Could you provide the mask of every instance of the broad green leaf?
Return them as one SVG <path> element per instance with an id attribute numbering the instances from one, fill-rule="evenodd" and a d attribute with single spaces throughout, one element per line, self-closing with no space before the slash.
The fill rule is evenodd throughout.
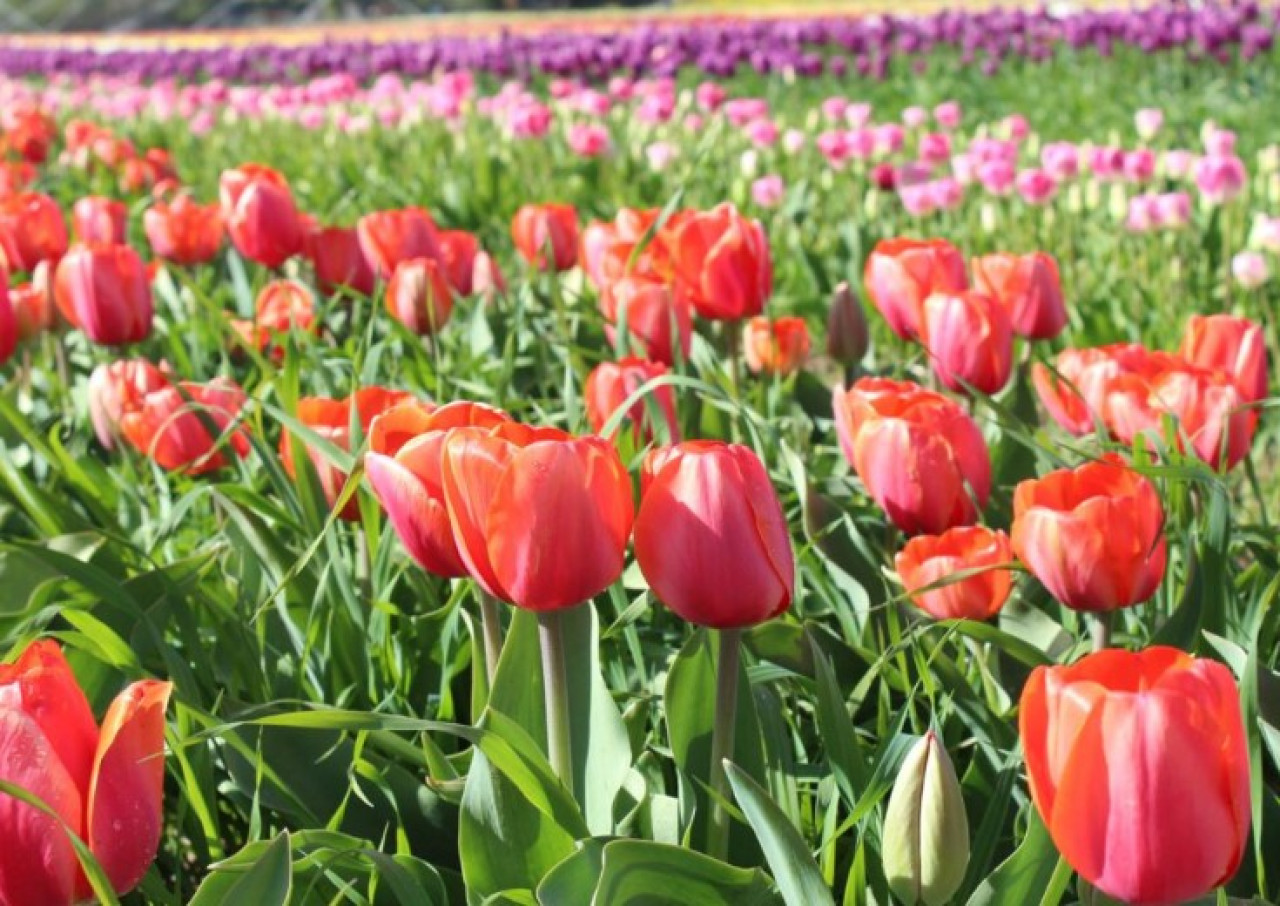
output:
<path id="1" fill-rule="evenodd" d="M 576 903 L 594 906 L 658 906 L 662 904 L 696 904 L 700 906 L 777 906 L 779 899 L 762 872 L 732 866 L 685 848 L 650 842 L 625 840 L 608 843 L 603 850 L 602 869 L 594 895 L 588 902 L 583 891 L 579 891 Z"/>

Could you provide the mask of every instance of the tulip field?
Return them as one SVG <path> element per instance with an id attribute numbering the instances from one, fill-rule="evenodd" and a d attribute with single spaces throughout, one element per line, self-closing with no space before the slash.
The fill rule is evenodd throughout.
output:
<path id="1" fill-rule="evenodd" d="M 0 906 L 361 904 L 431 906 L 1009 906 L 1280 903 L 1280 435 L 1274 366 L 1280 347 L 1280 11 L 1270 5 L 1159 2 L 1139 8 L 733 15 L 494 21 L 454 30 L 382 23 L 374 35 L 285 32 L 0 41 L 0 589 Z"/>

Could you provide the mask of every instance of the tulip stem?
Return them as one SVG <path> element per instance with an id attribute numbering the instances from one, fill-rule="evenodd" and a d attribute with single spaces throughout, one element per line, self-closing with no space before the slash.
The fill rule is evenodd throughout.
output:
<path id="1" fill-rule="evenodd" d="M 1103 611 L 1089 615 L 1093 651 L 1100 651 L 1109 647 L 1111 643 L 1114 613 L 1110 611 Z"/>
<path id="2" fill-rule="evenodd" d="M 544 685 L 544 701 L 547 732 L 548 757 L 554 772 L 567 789 L 573 790 L 573 771 L 568 694 L 564 649 L 562 614 L 559 610 L 538 613 Z"/>
<path id="3" fill-rule="evenodd" d="M 479 593 L 481 624 L 485 652 L 486 674 L 490 690 L 492 690 L 497 667 L 503 644 L 500 611 L 497 601 L 482 589 Z"/>
<path id="4" fill-rule="evenodd" d="M 740 322 L 736 320 L 725 321 L 726 342 L 729 359 L 730 385 L 732 397 L 735 404 L 740 400 L 739 380 L 740 362 Z"/>
<path id="5" fill-rule="evenodd" d="M 723 804 L 729 794 L 724 762 L 732 756 L 738 698 L 738 683 L 740 667 L 740 629 L 733 628 L 719 630 L 715 711 L 712 742 L 710 783 L 711 805 L 708 854 L 723 861 L 728 855 L 729 831 L 729 815 Z"/>

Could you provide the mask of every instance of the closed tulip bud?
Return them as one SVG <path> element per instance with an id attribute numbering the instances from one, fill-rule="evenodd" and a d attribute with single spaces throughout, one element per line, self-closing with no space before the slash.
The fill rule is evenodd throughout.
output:
<path id="1" fill-rule="evenodd" d="M 1030 339 L 1053 339 L 1065 328 L 1067 319 L 1057 264 L 1051 256 L 1041 251 L 1023 255 L 1000 253 L 973 258 L 971 264 L 975 289 L 996 299 L 1008 311 L 1015 334 Z"/>
<path id="2" fill-rule="evenodd" d="M 199 475 L 222 468 L 229 462 L 226 447 L 235 457 L 243 458 L 250 450 L 250 442 L 243 428 L 227 431 L 238 418 L 246 400 L 245 392 L 231 379 L 217 378 L 207 383 L 183 382 L 177 385 L 166 385 L 143 395 L 127 404 L 119 420 L 120 433 L 137 450 L 167 470 Z M 217 434 L 210 434 L 209 425 L 216 430 Z"/>
<path id="3" fill-rule="evenodd" d="M 883 868 L 890 890 L 906 906 L 945 906 L 961 886 L 969 862 L 970 844 L 966 811 L 959 782 L 949 756 L 934 732 L 930 731 L 915 744 L 904 760 L 890 794 L 882 831 Z"/>
<path id="4" fill-rule="evenodd" d="M 73 228 L 77 239 L 83 243 L 95 243 L 110 244 L 127 242 L 127 208 L 122 202 L 102 196 L 87 196 L 77 200 L 72 209 Z"/>
<path id="5" fill-rule="evenodd" d="M 919 336 L 923 327 L 923 308 L 925 300 L 934 293 L 960 293 L 968 286 L 962 255 L 954 246 L 943 240 L 920 241 L 901 238 L 878 242 L 867 261 L 864 274 L 865 288 L 871 300 L 897 335 L 905 339 L 912 339 Z"/>
<path id="6" fill-rule="evenodd" d="M 152 296 L 145 266 L 136 251 L 125 245 L 77 246 L 65 256 L 58 265 L 54 281 L 55 301 L 64 318 L 96 343 L 112 346 L 141 342 L 151 333 L 153 314 Z"/>
<path id="7" fill-rule="evenodd" d="M 921 339 L 928 349 L 934 372 L 945 386 L 954 391 L 967 391 L 970 387 L 985 394 L 994 394 L 1004 387 L 1013 371 L 1012 330 L 1008 314 L 1000 304 L 983 293 L 971 291 L 958 294 L 935 293 L 925 301 Z"/>
<path id="8" fill-rule="evenodd" d="M 216 256 L 223 242 L 224 232 L 222 213 L 216 205 L 200 205 L 186 195 L 180 195 L 170 203 L 157 202 L 143 214 L 143 228 L 155 256 L 178 265 L 190 266 L 208 262 Z"/>
<path id="9" fill-rule="evenodd" d="M 1248 841 L 1251 821 L 1249 756 L 1238 690 L 1229 670 L 1221 664 L 1158 645 L 1136 653 L 1112 648 L 1092 654 L 1069 666 L 1037 667 L 1023 688 L 1019 710 L 1019 725 L 1032 799 L 1059 852 L 1083 880 L 1124 903 L 1173 904 L 1194 900 L 1227 883 L 1238 870 Z"/>
<path id="10" fill-rule="evenodd" d="M 68 249 L 67 229 L 61 209 L 54 199 L 41 193 L 23 192 L 0 200 L 0 256 L 8 270 L 32 272 L 43 261 L 57 262 Z"/>
<path id="11" fill-rule="evenodd" d="M 445 438 L 441 470 L 445 501 L 459 554 L 469 573 L 488 594 L 530 611 L 552 611 L 576 606 L 605 590 L 621 576 L 634 513 L 631 481 L 612 443 L 598 437 L 574 437 L 556 429 L 506 422 L 489 429 L 457 428 Z"/>
<path id="12" fill-rule="evenodd" d="M 628 347 L 639 350 L 647 359 L 673 366 L 677 347 L 683 360 L 688 360 L 692 339 L 692 314 L 689 304 L 666 284 L 654 278 L 634 276 L 620 279 L 600 295 L 600 307 L 607 321 L 606 334 L 616 349 L 624 320 Z"/>
<path id="13" fill-rule="evenodd" d="M 1117 455 L 1109 454 L 1098 461 L 1021 482 L 1015 490 L 1012 541 L 1016 555 L 1060 602 L 1075 610 L 1096 612 L 1113 610 L 1144 602 L 1154 594 L 1164 576 L 1168 548 L 1163 534 L 1164 512 L 1158 493 L 1150 481 L 1127 466 Z"/>
<path id="14" fill-rule="evenodd" d="M 856 365 L 863 359 L 869 348 L 870 341 L 868 324 L 863 306 L 848 283 L 842 282 L 836 288 L 832 298 L 827 321 L 827 352 L 832 359 L 846 366 Z"/>
<path id="15" fill-rule="evenodd" d="M 758 456 L 748 447 L 713 441 L 692 441 L 650 452 L 644 463 L 641 505 L 635 528 L 635 557 L 656 598 L 687 621 L 720 629 L 752 626 L 780 615 L 791 605 L 794 587 L 794 559 L 787 524 L 778 497 Z"/>
<path id="16" fill-rule="evenodd" d="M 936 619 L 961 619 L 986 620 L 998 613 L 1009 596 L 1012 586 L 1012 577 L 1008 567 L 1013 563 L 1013 554 L 1007 534 L 978 526 L 954 527 L 940 535 L 922 535 L 910 540 L 896 557 L 895 567 L 906 590 L 918 606 Z M 979 571 L 931 590 L 922 589 L 969 569 Z"/>
<path id="17" fill-rule="evenodd" d="M 288 259 L 302 250 L 305 237 L 303 225 L 287 182 L 283 176 L 271 168 L 256 164 L 245 164 L 240 167 L 224 171 L 220 179 L 220 199 L 224 221 L 233 244 L 244 257 L 270 268 L 278 268 Z"/>
<path id="18" fill-rule="evenodd" d="M 53 815 L 0 793 L 0 834 L 6 842 L 0 861 L 0 902 L 14 906 L 68 906 L 89 900 L 93 894 L 80 865 L 71 834 L 84 842 L 104 872 L 112 889 L 122 895 L 137 886 L 155 857 L 163 831 L 164 715 L 171 692 L 171 683 L 143 679 L 125 688 L 111 703 L 99 728 L 86 698 L 58 645 L 40 640 L 27 647 L 12 665 L 0 665 L 0 778 L 41 799 Z"/>
<path id="19" fill-rule="evenodd" d="M 584 389 L 584 401 L 588 417 L 594 431 L 600 433 L 606 424 L 630 396 L 650 381 L 668 374 L 666 365 L 631 356 L 614 363 L 606 362 L 596 366 L 588 376 Z M 637 441 L 652 441 L 654 434 L 653 421 L 649 414 L 651 404 L 656 406 L 666 424 L 667 436 L 672 443 L 680 440 L 675 405 L 675 395 L 671 384 L 665 384 L 649 392 L 651 400 L 641 397 L 627 411 L 626 421 L 630 421 Z"/>
<path id="20" fill-rule="evenodd" d="M 365 296 L 372 294 L 375 284 L 374 270 L 361 245 L 355 228 L 330 226 L 313 228 L 307 235 L 305 246 L 306 254 L 312 264 L 320 291 L 326 295 L 332 295 L 344 287 Z"/>
<path id="21" fill-rule="evenodd" d="M 811 342 L 807 325 L 802 317 L 784 317 L 773 319 L 760 316 L 751 319 L 743 325 L 743 349 L 748 366 L 752 372 L 786 375 L 799 370 L 808 358 Z"/>
<path id="22" fill-rule="evenodd" d="M 989 497 L 991 486 L 991 465 L 986 443 L 978 426 L 956 402 L 911 382 L 863 377 L 846 390 L 837 386 L 832 402 L 841 449 L 871 496 L 901 530 L 909 534 L 937 534 L 955 526 L 972 524 Z"/>
<path id="23" fill-rule="evenodd" d="M 1207 316 L 1192 315 L 1187 323 L 1179 353 L 1187 361 L 1202 368 L 1222 370 L 1232 377 L 1246 402 L 1255 402 L 1268 396 L 1268 372 L 1266 346 L 1262 326 L 1257 322 L 1227 314 L 1216 314 Z"/>
<path id="24" fill-rule="evenodd" d="M 698 314 L 710 320 L 737 320 L 759 315 L 772 292 L 772 264 L 769 246 L 760 222 L 743 217 L 731 204 L 725 203 L 707 212 L 694 212 L 668 225 L 664 232 L 664 244 L 669 251 L 680 291 L 686 295 Z"/>
<path id="25" fill-rule="evenodd" d="M 578 262 L 579 226 L 577 210 L 571 205 L 555 203 L 525 204 L 516 213 L 511 224 L 511 236 L 518 252 L 531 265 L 540 270 L 557 272 L 571 269 Z"/>
<path id="26" fill-rule="evenodd" d="M 415 259 L 425 258 L 440 262 L 442 257 L 437 228 L 429 213 L 422 208 L 377 211 L 361 217 L 356 228 L 360 245 L 377 278 L 389 281 L 400 263 Z"/>
<path id="27" fill-rule="evenodd" d="M 386 289 L 386 304 L 393 317 L 411 331 L 421 336 L 429 336 L 439 332 L 448 321 L 453 307 L 453 294 L 443 268 L 435 259 L 418 258 L 399 262 Z"/>

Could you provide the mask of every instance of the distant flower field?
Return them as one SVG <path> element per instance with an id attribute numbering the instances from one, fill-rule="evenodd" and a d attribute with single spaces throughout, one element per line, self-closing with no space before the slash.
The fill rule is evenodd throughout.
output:
<path id="1" fill-rule="evenodd" d="M 1272 365 L 1280 348 L 1280 87 L 1274 7 L 1161 3 L 1140 9 L 817 12 L 515 20 L 226 34 L 7 38 L 0 42 L 0 444 L 0 840 L 0 905 L 402 903 L 534 906 L 677 904 L 1267 904 L 1280 898 L 1280 442 Z"/>

